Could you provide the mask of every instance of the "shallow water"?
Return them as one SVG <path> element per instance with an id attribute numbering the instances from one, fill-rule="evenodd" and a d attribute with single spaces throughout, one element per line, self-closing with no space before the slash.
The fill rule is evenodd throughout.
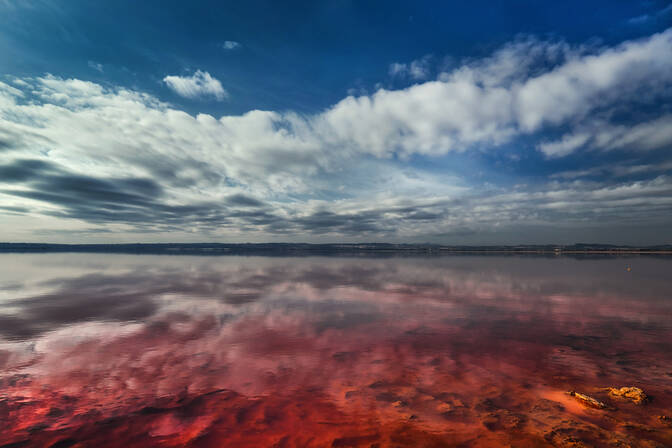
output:
<path id="1" fill-rule="evenodd" d="M 609 258 L 587 259 L 526 257 L 360 258 L 302 258 L 139 256 L 91 254 L 2 254 L 0 264 L 0 446 L 191 446 L 195 447 L 404 446 L 583 446 L 672 446 L 672 424 L 659 416 L 672 416 L 672 258 Z M 603 387 L 639 386 L 652 398 L 641 406 L 609 395 Z M 608 409 L 590 409 L 565 393 L 573 389 L 606 403 Z"/>

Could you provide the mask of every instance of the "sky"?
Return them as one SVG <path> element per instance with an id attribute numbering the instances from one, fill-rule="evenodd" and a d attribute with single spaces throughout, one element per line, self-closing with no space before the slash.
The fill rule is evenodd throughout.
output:
<path id="1" fill-rule="evenodd" d="M 0 241 L 21 242 L 384 242 L 466 244 L 568 244 L 579 242 L 644 245 L 672 243 L 672 1 L 416 1 L 168 1 L 0 0 Z"/>

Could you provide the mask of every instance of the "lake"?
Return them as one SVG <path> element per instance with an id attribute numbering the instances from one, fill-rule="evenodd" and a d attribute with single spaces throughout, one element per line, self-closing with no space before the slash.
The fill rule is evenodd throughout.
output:
<path id="1" fill-rule="evenodd" d="M 212 257 L 93 254 L 0 254 L 0 446 L 107 447 L 185 446 L 198 447 L 304 447 L 672 446 L 672 257 L 606 257 L 466 256 L 378 258 L 300 257 Z M 627 386 L 641 388 L 649 398 L 641 405 L 606 390 Z M 605 406 L 593 409 L 570 390 L 593 398 Z"/>

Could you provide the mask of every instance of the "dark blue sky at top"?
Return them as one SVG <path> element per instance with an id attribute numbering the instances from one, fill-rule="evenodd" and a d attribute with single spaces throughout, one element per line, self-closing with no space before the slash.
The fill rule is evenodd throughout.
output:
<path id="1" fill-rule="evenodd" d="M 283 2 L 254 0 L 239 2 L 207 1 L 133 1 L 97 2 L 73 0 L 68 2 L 37 3 L 40 7 L 18 4 L 15 14 L 0 20 L 5 38 L 1 42 L 0 63 L 4 72 L 20 76 L 32 76 L 46 73 L 135 87 L 177 104 L 189 111 L 222 114 L 238 114 L 253 109 L 315 112 L 337 102 L 352 88 L 373 90 L 377 82 L 388 88 L 401 87 L 387 76 L 389 64 L 396 62 L 407 62 L 431 53 L 444 66 L 469 58 L 486 56 L 499 46 L 522 34 L 563 39 L 573 44 L 593 40 L 607 45 L 649 34 L 670 25 L 669 17 L 632 24 L 629 19 L 655 13 L 666 5 L 660 1 L 564 1 L 560 2 L 475 0 L 464 2 L 412 1 L 291 1 Z M 222 103 L 184 100 L 167 90 L 160 80 L 167 74 L 185 74 L 190 70 L 200 69 L 223 81 L 231 96 L 229 101 Z M 226 52 L 220 47 L 226 40 L 240 42 L 241 48 Z M 99 73 L 88 66 L 89 61 L 103 65 L 104 73 Z"/>
<path id="2" fill-rule="evenodd" d="M 109 87 L 144 92 L 194 116 L 206 112 L 214 117 L 239 116 L 253 110 L 296 112 L 304 117 L 315 116 L 350 95 L 367 96 L 382 88 L 393 92 L 436 79 L 438 75 L 492 55 L 503 46 L 531 36 L 539 41 L 567 43 L 573 48 L 607 49 L 626 41 L 647 38 L 672 27 L 672 3 L 668 0 L 634 1 L 609 0 L 584 1 L 484 0 L 458 1 L 273 1 L 269 0 L 225 1 L 126 0 L 106 1 L 0 0 L 0 82 L 16 79 L 32 80 L 50 74 L 60 79 L 79 79 Z M 386 163 L 395 170 L 415 169 L 410 178 L 426 175 L 432 179 L 459 179 L 460 184 L 485 194 L 494 186 L 503 190 L 525 184 L 530 192 L 552 187 L 567 172 L 583 172 L 576 178 L 600 188 L 625 182 L 649 181 L 670 173 L 670 169 L 624 170 L 630 166 L 672 165 L 668 144 L 641 152 L 635 146 L 619 150 L 575 150 L 556 158 L 540 151 L 540 143 L 561 140 L 564 136 L 583 131 L 580 121 L 567 119 L 551 126 L 543 126 L 531 133 L 520 132 L 500 145 L 485 139 L 459 150 L 447 149 L 437 155 L 394 151 L 382 158 L 366 152 L 357 168 L 341 167 L 352 172 L 350 189 L 339 189 L 340 171 L 323 174 L 326 183 L 313 191 L 294 192 L 274 199 L 281 203 L 312 198 L 331 200 L 357 198 L 360 189 L 371 188 L 364 168 L 369 161 L 379 169 Z M 662 87 L 656 99 L 629 107 L 636 102 L 630 97 L 609 109 L 610 126 L 633 126 L 672 114 L 669 91 Z M 170 88 L 164 78 L 170 75 L 187 78 L 202 70 L 220 82 L 228 94 L 225 99 L 203 95 L 191 99 Z M 393 76 L 392 64 L 408 64 L 428 57 L 427 77 Z M 226 41 L 236 42 L 236 48 L 223 48 Z M 537 67 L 539 74 L 551 67 Z"/>

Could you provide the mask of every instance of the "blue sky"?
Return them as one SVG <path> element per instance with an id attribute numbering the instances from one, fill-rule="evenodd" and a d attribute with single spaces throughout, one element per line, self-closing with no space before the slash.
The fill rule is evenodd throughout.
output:
<path id="1" fill-rule="evenodd" d="M 668 1 L 539 2 L 535 1 L 405 2 L 308 1 L 304 2 L 36 1 L 0 0 L 0 222 L 7 241 L 112 242 L 147 241 L 386 241 L 464 244 L 570 243 L 580 241 L 634 244 L 670 243 L 672 239 L 672 4 Z"/>

